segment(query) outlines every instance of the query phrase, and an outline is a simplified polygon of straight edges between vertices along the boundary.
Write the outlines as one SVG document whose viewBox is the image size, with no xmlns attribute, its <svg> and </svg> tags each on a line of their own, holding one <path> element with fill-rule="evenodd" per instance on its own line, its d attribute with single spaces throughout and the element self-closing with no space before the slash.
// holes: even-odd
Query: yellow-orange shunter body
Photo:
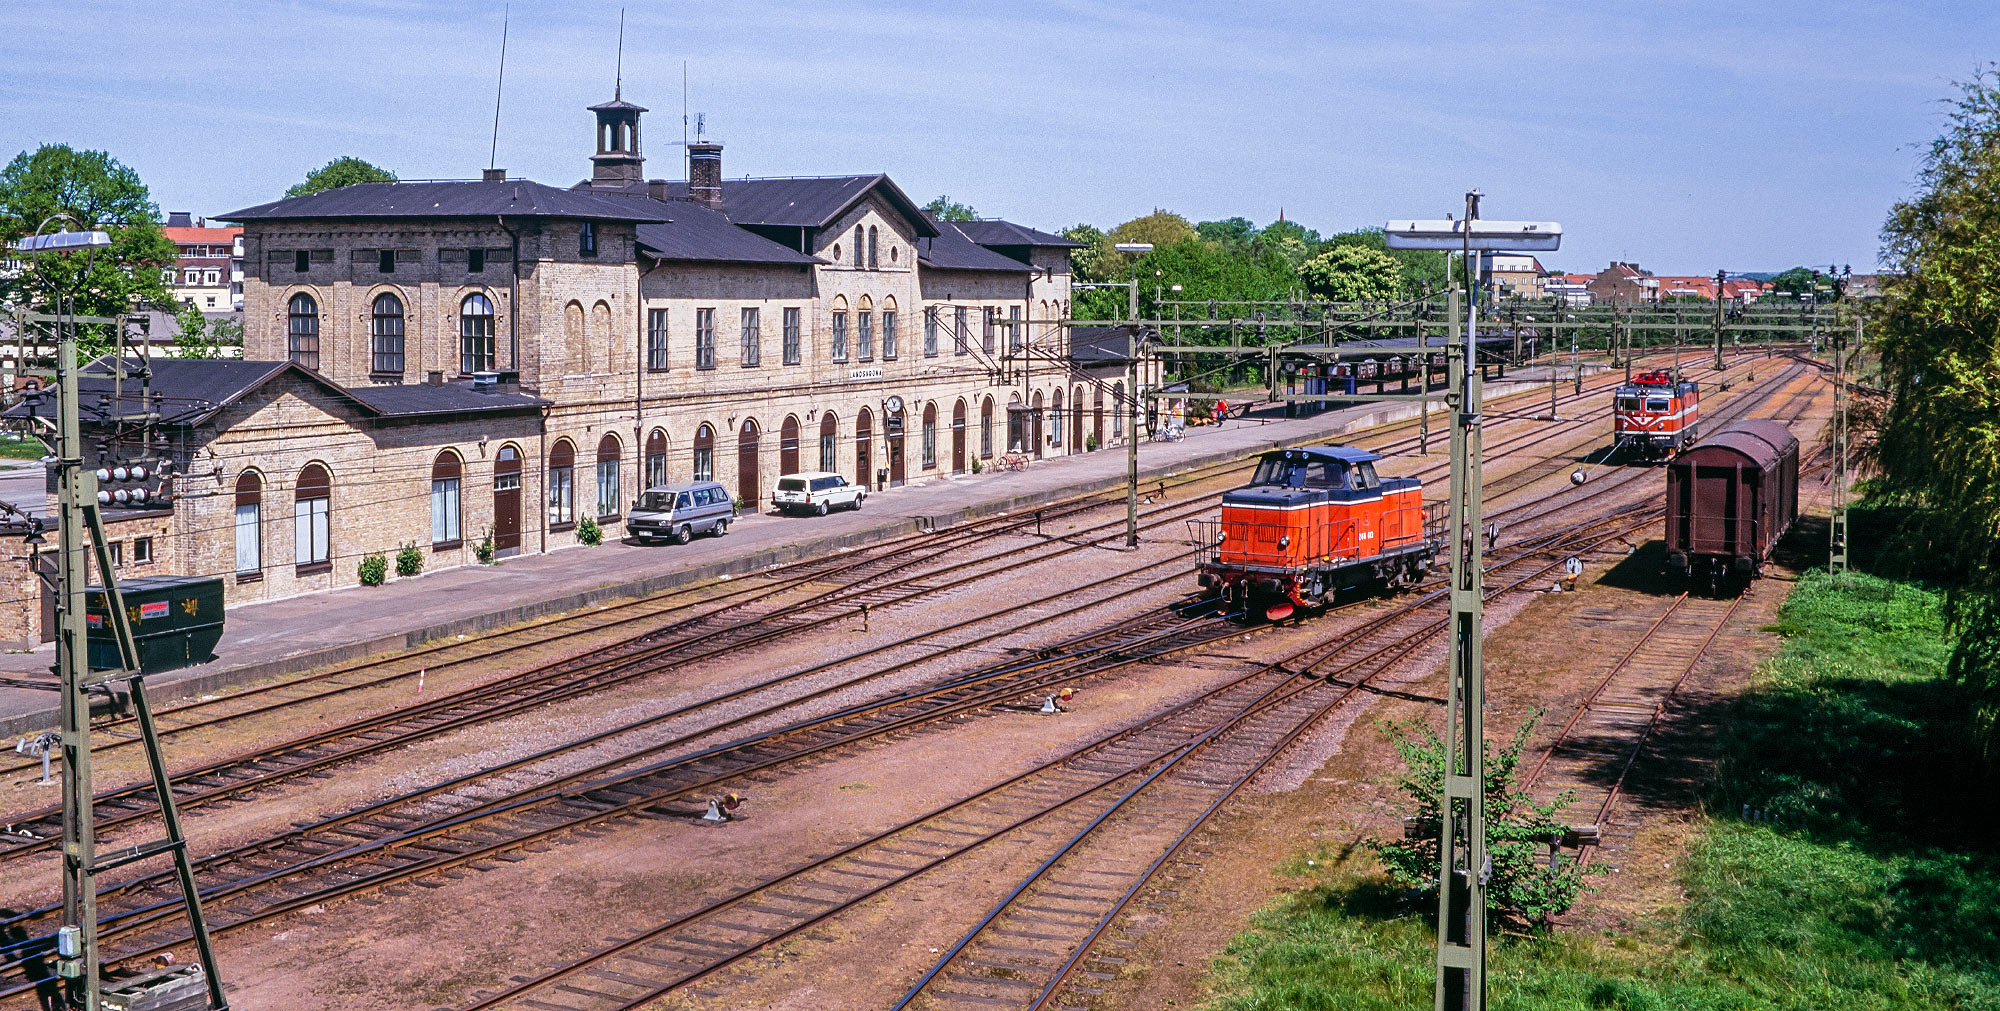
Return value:
<svg viewBox="0 0 2000 1011">
<path fill-rule="evenodd" d="M 1197 566 L 1200 585 L 1275 620 L 1299 607 L 1322 603 L 1340 590 L 1372 582 L 1394 588 L 1416 582 L 1428 568 L 1441 539 L 1441 524 L 1427 516 L 1418 479 L 1377 476 L 1374 466 L 1380 455 L 1341 445 L 1273 451 L 1264 455 L 1249 486 L 1225 493 L 1219 521 L 1197 521 L 1196 540 L 1205 546 Z"/>
</svg>

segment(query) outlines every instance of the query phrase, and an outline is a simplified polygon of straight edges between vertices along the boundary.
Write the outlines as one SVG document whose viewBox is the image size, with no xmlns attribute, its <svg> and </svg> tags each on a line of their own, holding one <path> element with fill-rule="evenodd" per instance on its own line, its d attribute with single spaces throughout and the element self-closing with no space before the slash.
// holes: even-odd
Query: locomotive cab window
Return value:
<svg viewBox="0 0 2000 1011">
<path fill-rule="evenodd" d="M 1339 490 L 1344 489 L 1348 486 L 1346 468 L 1343 464 L 1332 461 L 1315 461 L 1303 466 L 1303 486 L 1307 488 Z"/>
<path fill-rule="evenodd" d="M 1358 465 L 1356 472 L 1356 487 L 1363 490 L 1373 490 L 1380 487 L 1380 481 L 1371 462 L 1364 462 Z"/>
<path fill-rule="evenodd" d="M 1634 412 L 1640 410 L 1641 402 L 1640 398 L 1619 398 L 1617 402 L 1617 410 L 1625 412 Z"/>
<path fill-rule="evenodd" d="M 1669 410 L 1669 401 L 1664 398 L 1647 398 L 1645 409 L 1650 412 L 1657 412 Z"/>
</svg>

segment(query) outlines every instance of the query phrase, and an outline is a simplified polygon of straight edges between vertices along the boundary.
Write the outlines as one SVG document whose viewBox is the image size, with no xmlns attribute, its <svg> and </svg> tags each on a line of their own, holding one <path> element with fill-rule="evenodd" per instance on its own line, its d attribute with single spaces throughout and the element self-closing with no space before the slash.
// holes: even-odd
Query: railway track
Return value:
<svg viewBox="0 0 2000 1011">
<path fill-rule="evenodd" d="M 1096 832 L 1116 815 L 1118 825 L 1155 824 L 1158 814 L 1133 815 L 1134 798 L 1168 796 L 1184 814 L 1199 796 L 1208 798 L 1198 817 L 1210 812 L 1248 776 L 1216 777 L 1234 761 L 1211 745 L 1226 739 L 1240 751 L 1248 734 L 1274 755 L 1309 726 L 1312 718 L 1353 695 L 1444 626 L 1433 614 L 1441 594 L 1431 593 L 1334 637 L 1259 667 L 1135 727 L 1105 736 L 1044 765 L 614 944 L 601 951 L 467 1004 L 466 1011 L 503 1006 L 588 1010 L 635 1007 L 735 963 L 763 946 L 796 934 L 895 886 L 1029 826 L 1071 840 L 1052 861 L 1077 851 L 1079 833 Z M 1517 561 L 1494 566 L 1494 574 L 1519 564 L 1509 586 L 1519 586 L 1557 564 L 1543 557 L 1605 539 L 1605 532 L 1580 529 L 1519 550 Z M 1343 681 L 1319 681 L 1313 675 L 1336 666 L 1349 676 Z M 1623 516 L 1616 523 L 1591 523 L 1615 531 L 1634 522 Z M 1011 993 L 1023 978 L 1015 973 L 1003 984 Z M 1023 935 L 1047 934 L 1054 926 L 1045 923 Z M 1223 783 L 1221 798 L 1201 791 Z M 1073 888 L 1074 876 L 1054 880 Z"/>
</svg>

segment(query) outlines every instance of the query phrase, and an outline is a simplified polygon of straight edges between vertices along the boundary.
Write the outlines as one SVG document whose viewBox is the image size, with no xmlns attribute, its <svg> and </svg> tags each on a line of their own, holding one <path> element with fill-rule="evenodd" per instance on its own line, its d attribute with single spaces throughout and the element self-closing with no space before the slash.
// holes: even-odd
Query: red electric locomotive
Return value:
<svg viewBox="0 0 2000 1011">
<path fill-rule="evenodd" d="M 1193 521 L 1197 542 L 1206 546 L 1197 564 L 1200 585 L 1274 621 L 1290 615 L 1295 608 L 1324 603 L 1340 590 L 1370 582 L 1396 587 L 1416 582 L 1429 567 L 1442 539 L 1442 515 L 1428 517 L 1417 478 L 1378 477 L 1374 465 L 1380 455 L 1338 445 L 1273 451 L 1264 454 L 1249 486 L 1224 493 L 1220 521 Z"/>
<path fill-rule="evenodd" d="M 1630 382 L 1616 389 L 1614 404 L 1614 451 L 1630 453 L 1642 459 L 1663 459 L 1683 447 L 1692 444 L 1699 436 L 1698 409 L 1699 393 L 1697 383 L 1677 380 L 1673 372 L 1653 371 L 1634 376 Z"/>
</svg>

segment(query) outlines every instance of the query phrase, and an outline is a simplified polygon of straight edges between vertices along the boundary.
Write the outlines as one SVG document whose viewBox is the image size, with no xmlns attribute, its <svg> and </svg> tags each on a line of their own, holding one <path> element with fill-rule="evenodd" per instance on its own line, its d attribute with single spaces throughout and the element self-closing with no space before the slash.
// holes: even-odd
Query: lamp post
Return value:
<svg viewBox="0 0 2000 1011">
<path fill-rule="evenodd" d="M 1483 680 L 1480 625 L 1483 619 L 1483 564 L 1481 546 L 1481 384 L 1477 354 L 1479 275 L 1475 254 L 1496 251 L 1554 251 L 1560 246 L 1561 226 L 1553 222 L 1480 221 L 1480 192 L 1467 192 L 1464 220 L 1391 220 L 1384 229 L 1387 248 L 1461 252 L 1465 273 L 1464 317 L 1459 316 L 1460 291 L 1451 293 L 1451 325 L 1458 354 L 1448 357 L 1452 460 L 1447 545 L 1451 552 L 1450 591 L 1452 646 L 1450 655 L 1440 855 L 1438 940 L 1434 1005 L 1436 1011 L 1482 1011 L 1485 1007 L 1485 894 L 1487 866 L 1483 796 Z"/>
<path fill-rule="evenodd" d="M 94 474 L 83 466 L 78 392 L 75 299 L 44 272 L 40 254 L 86 253 L 85 275 L 94 267 L 95 250 L 111 246 L 110 236 L 104 231 L 42 231 L 59 218 L 76 223 L 61 213 L 43 221 L 33 236 L 12 243 L 16 251 L 34 255 L 35 270 L 55 296 L 57 427 L 54 443 L 59 501 L 57 532 L 59 538 L 56 667 L 62 694 L 60 735 L 63 819 L 63 919 L 57 935 L 58 975 L 65 980 L 70 1004 L 94 1011 L 99 1007 L 100 979 L 95 890 L 91 870 L 95 862 L 92 810 L 93 785 L 90 763 L 86 599 L 87 571 L 83 503 L 96 501 Z"/>
<path fill-rule="evenodd" d="M 1137 437 L 1139 391 L 1138 386 L 1138 366 L 1140 342 L 1140 326 L 1138 322 L 1138 282 L 1135 268 L 1128 292 L 1128 320 L 1129 324 L 1127 365 L 1126 402 L 1127 419 L 1126 430 L 1128 477 L 1126 547 L 1136 549 L 1138 545 L 1138 485 L 1139 479 Z M 1118 243 L 1113 247 L 1120 252 L 1143 254 L 1155 249 L 1152 243 Z"/>
</svg>

